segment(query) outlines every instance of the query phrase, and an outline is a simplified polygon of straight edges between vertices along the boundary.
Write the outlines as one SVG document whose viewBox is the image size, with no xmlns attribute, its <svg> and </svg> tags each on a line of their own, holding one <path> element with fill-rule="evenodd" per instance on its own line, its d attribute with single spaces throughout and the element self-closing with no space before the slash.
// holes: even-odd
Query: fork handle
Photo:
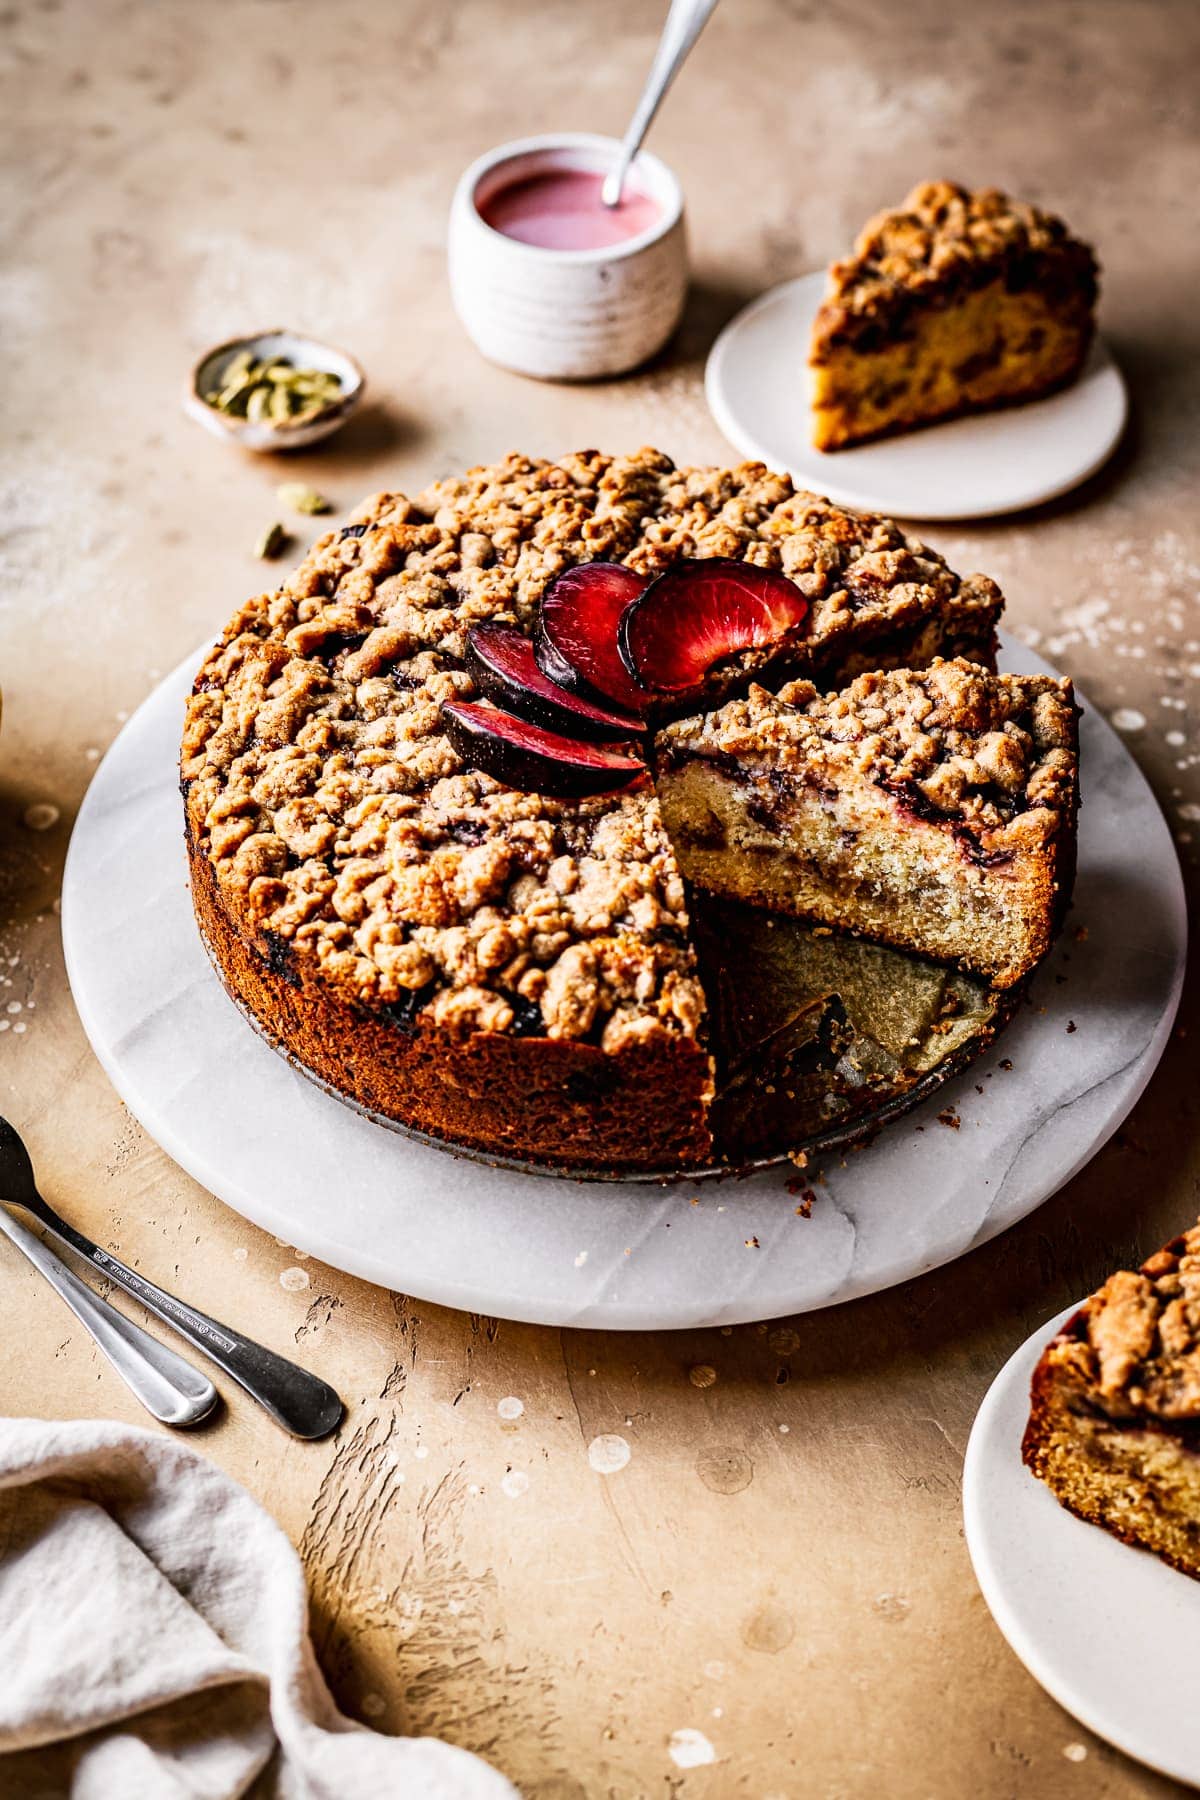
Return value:
<svg viewBox="0 0 1200 1800">
<path fill-rule="evenodd" d="M 331 1386 L 294 1363 L 159 1288 L 59 1218 L 43 1201 L 33 1215 L 58 1239 L 139 1300 L 151 1312 L 215 1362 L 293 1436 L 308 1440 L 323 1438 L 336 1428 L 343 1414 L 342 1401 Z"/>
<path fill-rule="evenodd" d="M 41 1240 L 0 1207 L 0 1228 L 55 1289 L 133 1393 L 156 1419 L 171 1426 L 184 1427 L 196 1424 L 210 1414 L 219 1400 L 214 1385 L 189 1363 L 100 1298 L 73 1274 Z"/>
</svg>

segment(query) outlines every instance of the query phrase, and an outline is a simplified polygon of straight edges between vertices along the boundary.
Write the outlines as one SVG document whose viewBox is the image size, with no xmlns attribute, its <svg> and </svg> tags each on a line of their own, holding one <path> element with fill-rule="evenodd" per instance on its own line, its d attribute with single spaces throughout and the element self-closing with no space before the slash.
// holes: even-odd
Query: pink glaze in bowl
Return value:
<svg viewBox="0 0 1200 1800">
<path fill-rule="evenodd" d="M 659 159 L 643 151 L 631 165 L 629 195 L 616 214 L 597 219 L 592 210 L 593 191 L 619 152 L 617 140 L 591 134 L 563 133 L 521 140 L 498 147 L 476 161 L 461 177 L 450 212 L 449 267 L 454 305 L 469 335 L 484 355 L 503 366 L 543 379 L 590 379 L 623 373 L 661 349 L 679 322 L 687 289 L 687 258 L 682 192 L 675 176 Z M 597 236 L 617 239 L 580 245 L 576 240 L 595 226 Z M 559 241 L 529 242 L 530 233 Z"/>
</svg>

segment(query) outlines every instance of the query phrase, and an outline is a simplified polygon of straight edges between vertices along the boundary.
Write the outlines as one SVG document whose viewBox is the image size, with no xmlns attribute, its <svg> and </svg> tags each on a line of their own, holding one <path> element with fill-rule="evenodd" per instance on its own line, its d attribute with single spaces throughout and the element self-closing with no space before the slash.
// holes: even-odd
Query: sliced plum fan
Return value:
<svg viewBox="0 0 1200 1800">
<path fill-rule="evenodd" d="M 539 666 L 530 640 L 514 627 L 492 624 L 476 627 L 468 634 L 466 666 L 482 693 L 501 707 L 547 729 L 590 740 L 621 741 L 638 737 L 646 727 L 636 714 L 597 705 L 582 694 L 570 691 L 551 679 Z"/>
<path fill-rule="evenodd" d="M 641 714 L 651 698 L 625 665 L 618 649 L 618 629 L 621 617 L 646 587 L 646 578 L 622 564 L 595 562 L 570 568 L 556 578 L 543 595 L 535 637 L 535 656 L 540 669 L 557 685 L 590 698 Z"/>
</svg>

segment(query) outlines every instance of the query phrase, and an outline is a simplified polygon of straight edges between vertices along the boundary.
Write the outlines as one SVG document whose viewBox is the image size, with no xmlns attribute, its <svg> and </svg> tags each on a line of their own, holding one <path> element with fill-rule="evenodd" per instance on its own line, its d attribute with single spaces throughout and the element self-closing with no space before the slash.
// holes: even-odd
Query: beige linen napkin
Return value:
<svg viewBox="0 0 1200 1800">
<path fill-rule="evenodd" d="M 267 1800 L 516 1800 L 506 1779 L 468 1753 L 434 1740 L 388 1738 L 359 1727 L 337 1711 L 319 1670 L 308 1637 L 306 1590 L 299 1560 L 284 1534 L 246 1491 L 180 1440 L 115 1423 L 0 1419 L 0 1795 L 5 1800 Z"/>
</svg>

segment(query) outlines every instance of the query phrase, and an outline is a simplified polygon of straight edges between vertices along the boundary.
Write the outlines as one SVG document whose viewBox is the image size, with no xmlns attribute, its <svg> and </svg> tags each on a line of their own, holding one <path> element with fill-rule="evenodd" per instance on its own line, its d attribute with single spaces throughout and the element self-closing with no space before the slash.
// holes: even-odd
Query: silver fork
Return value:
<svg viewBox="0 0 1200 1800">
<path fill-rule="evenodd" d="M 0 1201 L 21 1207 L 61 1242 L 137 1298 L 150 1311 L 205 1354 L 244 1388 L 285 1430 L 302 1439 L 318 1439 L 334 1431 L 343 1414 L 342 1402 L 331 1386 L 309 1372 L 162 1290 L 101 1248 L 61 1218 L 38 1192 L 28 1151 L 12 1124 L 0 1117 Z M 96 1300 L 80 1282 L 83 1293 Z M 15 1223 L 5 1215 L 5 1226 Z"/>
<path fill-rule="evenodd" d="M 188 1362 L 96 1295 L 64 1265 L 40 1239 L 15 1220 L 0 1205 L 0 1232 L 4 1233 L 59 1294 L 142 1404 L 161 1422 L 178 1427 L 192 1426 L 209 1416 L 220 1399 L 215 1386 Z"/>
</svg>

